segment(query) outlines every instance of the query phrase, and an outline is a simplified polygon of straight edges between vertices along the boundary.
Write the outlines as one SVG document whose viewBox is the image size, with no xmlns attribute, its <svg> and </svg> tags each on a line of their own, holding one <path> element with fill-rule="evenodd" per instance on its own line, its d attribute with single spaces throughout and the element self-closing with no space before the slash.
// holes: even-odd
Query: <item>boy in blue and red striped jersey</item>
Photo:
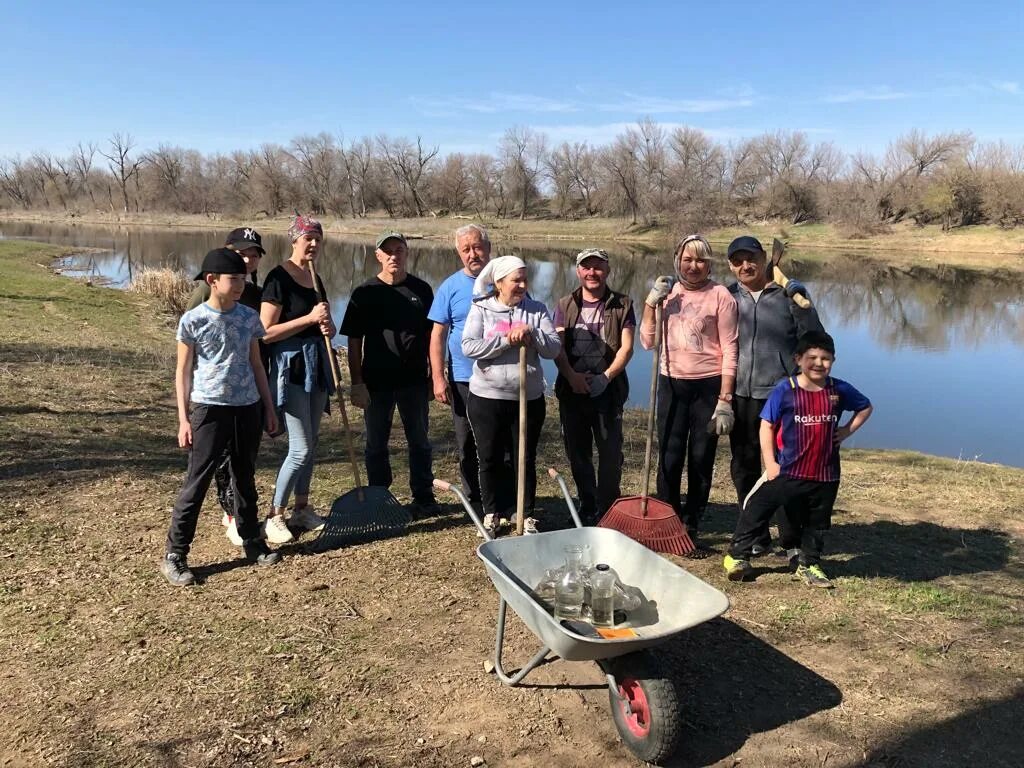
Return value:
<svg viewBox="0 0 1024 768">
<path fill-rule="evenodd" d="M 839 445 L 866 422 L 873 410 L 869 400 L 850 384 L 829 375 L 835 358 L 834 340 L 825 332 L 811 331 L 799 337 L 794 357 L 800 375 L 781 380 L 771 393 L 761 413 L 760 441 L 765 473 L 746 499 L 730 547 L 723 564 L 730 580 L 743 582 L 754 574 L 749 558 L 760 531 L 777 508 L 782 505 L 790 528 L 781 544 L 798 558 L 797 573 L 808 585 L 829 588 L 833 586 L 820 565 L 823 543 L 823 532 L 829 528 L 840 479 Z M 852 411 L 855 415 L 844 425 L 839 424 L 843 411 Z"/>
</svg>

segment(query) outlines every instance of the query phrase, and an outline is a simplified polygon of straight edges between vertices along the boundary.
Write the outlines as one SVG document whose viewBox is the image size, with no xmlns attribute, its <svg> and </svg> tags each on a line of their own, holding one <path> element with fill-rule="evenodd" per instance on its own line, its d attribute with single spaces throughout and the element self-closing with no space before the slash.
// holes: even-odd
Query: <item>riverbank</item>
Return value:
<svg viewBox="0 0 1024 768">
<path fill-rule="evenodd" d="M 247 567 L 224 537 L 214 504 L 202 516 L 191 560 L 205 582 L 192 590 L 173 590 L 157 573 L 170 507 L 186 463 L 175 443 L 172 324 L 150 299 L 55 276 L 47 266 L 61 249 L 32 243 L 0 242 L 4 338 L 0 343 L 0 408 L 5 428 L 0 436 L 0 633 L 7 655 L 0 677 L 9 693 L 0 745 L 0 765 L 104 765 L 467 765 L 478 755 L 490 766 L 635 766 L 615 737 L 602 676 L 596 666 L 555 661 L 531 673 L 525 688 L 502 688 L 480 665 L 493 649 L 496 597 L 474 552 L 479 541 L 452 505 L 441 517 L 415 523 L 406 536 L 315 556 L 296 544 L 272 573 Z M 823 766 L 1012 766 L 1020 759 L 1015 734 L 1024 712 L 1024 659 L 1019 652 L 1024 592 L 1024 471 L 894 451 L 849 451 L 825 566 L 837 581 L 834 593 L 805 588 L 774 561 L 753 585 L 726 582 L 718 558 L 677 562 L 728 594 L 733 605 L 724 618 L 689 630 L 659 648 L 683 695 L 684 764 Z M 351 486 L 338 419 L 332 415 L 322 435 L 313 499 L 322 507 Z M 722 449 L 706 525 L 708 542 L 721 550 L 736 516 Z M 436 475 L 452 479 L 456 473 L 449 416 L 435 403 L 431 413 Z M 628 413 L 625 492 L 638 490 L 643 442 L 641 413 Z M 266 500 L 285 445 L 268 439 L 261 452 L 257 484 Z M 554 403 L 550 403 L 539 465 L 564 465 Z M 514 619 L 507 638 L 510 667 L 536 651 L 535 638 Z M 546 525 L 565 523 L 564 504 L 544 477 L 538 491 Z M 395 436 L 396 495 L 408 499 L 405 453 Z"/>
<path fill-rule="evenodd" d="M 937 226 L 917 227 L 909 223 L 889 226 L 884 234 L 851 237 L 834 224 L 791 225 L 783 221 L 712 230 L 708 235 L 714 246 L 723 248 L 735 236 L 752 233 L 767 245 L 775 237 L 781 237 L 798 256 L 815 260 L 829 259 L 836 253 L 867 254 L 872 261 L 885 265 L 934 267 L 946 265 L 982 271 L 1004 270 L 1024 273 L 1024 230 L 981 225 L 944 232 Z M 488 227 L 497 246 L 521 242 L 525 245 L 549 243 L 607 244 L 616 243 L 642 251 L 662 252 L 671 248 L 679 234 L 670 223 L 651 227 L 631 226 L 625 220 L 602 218 L 567 221 L 551 219 L 484 219 L 480 222 Z M 73 216 L 50 211 L 36 212 L 0 211 L 2 220 L 154 227 L 207 228 L 227 231 L 240 223 L 232 217 L 162 213 L 120 214 L 97 212 Z M 323 218 L 327 235 L 348 238 L 371 239 L 386 229 L 396 229 L 415 239 L 448 240 L 456 228 L 475 220 L 471 217 L 403 218 L 370 217 L 359 219 Z M 266 232 L 286 232 L 290 219 L 286 216 L 246 221 Z"/>
</svg>

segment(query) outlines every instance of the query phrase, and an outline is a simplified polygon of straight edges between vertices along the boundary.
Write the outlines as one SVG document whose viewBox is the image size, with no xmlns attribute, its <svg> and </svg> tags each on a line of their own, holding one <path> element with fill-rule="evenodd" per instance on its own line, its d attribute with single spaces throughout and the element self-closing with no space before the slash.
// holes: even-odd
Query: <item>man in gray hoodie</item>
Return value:
<svg viewBox="0 0 1024 768">
<path fill-rule="evenodd" d="M 809 331 L 825 331 L 814 307 L 803 309 L 791 299 L 797 294 L 807 295 L 807 290 L 799 281 L 791 280 L 785 289 L 768 279 L 766 254 L 760 242 L 752 236 L 742 236 L 732 241 L 726 252 L 730 267 L 738 282 L 728 288 L 738 305 L 738 363 L 733 408 L 735 424 L 730 436 L 731 454 L 731 476 L 736 490 L 740 509 L 762 473 L 759 434 L 761 411 L 775 383 L 794 372 L 793 355 L 798 337 Z M 766 553 L 772 543 L 767 524 L 754 547 L 754 555 Z"/>
</svg>

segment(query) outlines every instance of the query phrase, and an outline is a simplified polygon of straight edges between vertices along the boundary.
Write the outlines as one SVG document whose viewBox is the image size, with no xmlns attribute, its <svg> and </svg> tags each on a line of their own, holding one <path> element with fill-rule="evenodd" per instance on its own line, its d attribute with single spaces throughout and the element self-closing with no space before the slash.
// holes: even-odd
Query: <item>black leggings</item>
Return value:
<svg viewBox="0 0 1024 768">
<path fill-rule="evenodd" d="M 721 384 L 721 376 L 698 379 L 676 379 L 659 374 L 657 415 L 659 442 L 659 464 L 657 476 L 657 497 L 670 504 L 685 524 L 692 536 L 698 531 L 700 521 L 709 498 L 718 439 L 717 434 L 709 434 L 708 427 L 716 406 Z M 681 500 L 681 483 L 684 464 L 687 465 L 687 488 L 685 503 Z"/>
<path fill-rule="evenodd" d="M 498 518 L 512 519 L 515 513 L 516 495 L 516 477 L 506 458 L 510 452 L 515 461 L 518 456 L 518 426 L 519 404 L 517 400 L 501 400 L 480 397 L 469 392 L 467 411 L 477 449 L 482 507 L 485 514 L 493 514 Z M 525 506 L 528 514 L 534 509 L 536 495 L 536 455 L 546 411 L 545 397 L 541 396 L 527 402 L 525 478 Z"/>
</svg>

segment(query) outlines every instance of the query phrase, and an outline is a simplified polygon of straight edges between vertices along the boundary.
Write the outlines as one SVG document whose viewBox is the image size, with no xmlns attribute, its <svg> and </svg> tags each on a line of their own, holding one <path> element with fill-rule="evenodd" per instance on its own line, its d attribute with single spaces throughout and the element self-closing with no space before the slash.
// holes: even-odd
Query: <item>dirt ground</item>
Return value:
<svg viewBox="0 0 1024 768">
<path fill-rule="evenodd" d="M 0 315 L 5 327 L 0 354 L 0 637 L 4 727 L 0 731 L 0 766 L 468 766 L 478 757 L 488 766 L 636 766 L 616 736 L 602 674 L 595 665 L 552 660 L 515 688 L 502 687 L 482 666 L 493 650 L 497 596 L 474 552 L 479 541 L 454 504 L 395 538 L 314 555 L 303 542 L 285 547 L 282 565 L 257 572 L 224 537 L 215 503 L 203 512 L 191 560 L 202 582 L 193 589 L 172 589 L 156 570 L 185 457 L 175 446 L 171 325 L 144 297 L 84 286 L 46 271 L 53 248 L 0 242 Z M 826 566 L 838 586 L 831 593 L 803 586 L 776 561 L 752 584 L 729 584 L 718 559 L 675 561 L 727 594 L 733 604 L 724 617 L 689 630 L 659 649 L 680 690 L 683 744 L 673 766 L 1019 767 L 1024 691 L 1021 542 L 1024 537 L 1024 471 L 896 452 L 852 451 L 848 455 Z M 314 499 L 323 506 L 351 486 L 338 419 L 326 423 L 314 483 Z M 721 550 L 735 520 L 724 451 L 719 458 L 708 524 L 709 541 Z M 438 477 L 456 476 L 450 421 L 436 404 L 432 413 Z M 638 489 L 643 440 L 639 414 L 629 415 L 626 490 Z M 510 620 L 506 659 L 512 668 L 532 655 L 539 643 L 517 619 Z M 566 524 L 565 508 L 552 482 L 539 480 L 544 528 Z M 542 464 L 563 465 L 555 403 L 549 402 Z M 265 500 L 285 445 L 267 440 L 257 482 Z M 401 429 L 393 438 L 397 496 L 408 500 Z"/>
</svg>

